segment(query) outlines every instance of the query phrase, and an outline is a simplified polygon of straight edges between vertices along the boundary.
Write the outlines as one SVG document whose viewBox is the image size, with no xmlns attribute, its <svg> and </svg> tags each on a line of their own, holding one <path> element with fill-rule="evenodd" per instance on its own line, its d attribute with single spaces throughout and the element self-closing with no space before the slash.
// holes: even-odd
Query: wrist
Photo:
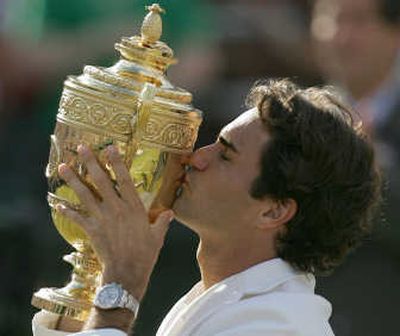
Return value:
<svg viewBox="0 0 400 336">
<path fill-rule="evenodd" d="M 97 289 L 95 298 L 93 302 L 95 308 L 98 314 L 104 311 L 106 316 L 111 316 L 106 312 L 112 311 L 116 311 L 117 316 L 125 316 L 124 320 L 129 322 L 131 320 L 133 321 L 137 316 L 140 305 L 137 299 L 133 297 L 130 293 L 119 284 L 115 283 L 109 283 L 102 286 Z"/>
<path fill-rule="evenodd" d="M 121 330 L 126 333 L 130 334 L 129 333 L 135 321 L 135 317 L 133 313 L 126 309 L 121 308 L 110 310 L 106 310 L 100 309 L 93 307 L 90 315 L 87 321 L 82 330 L 88 330 L 104 328 L 113 328 Z"/>
<path fill-rule="evenodd" d="M 108 270 L 104 270 L 101 281 L 101 286 L 111 283 L 118 283 L 130 294 L 139 302 L 141 301 L 145 293 L 149 280 L 149 276 L 148 278 L 140 277 L 136 277 L 132 274 L 127 275 L 126 273 L 122 275 L 114 271 Z"/>
<path fill-rule="evenodd" d="M 66 332 L 71 332 L 69 333 L 77 332 L 81 331 L 84 324 L 83 322 L 67 317 L 63 316 L 60 316 L 56 325 L 54 329 Z"/>
</svg>

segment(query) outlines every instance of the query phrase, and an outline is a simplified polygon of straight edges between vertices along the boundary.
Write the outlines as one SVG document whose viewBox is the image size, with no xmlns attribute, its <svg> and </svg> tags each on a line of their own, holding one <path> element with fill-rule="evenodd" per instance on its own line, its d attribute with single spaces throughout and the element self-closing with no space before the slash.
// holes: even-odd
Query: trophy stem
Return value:
<svg viewBox="0 0 400 336">
<path fill-rule="evenodd" d="M 32 303 L 35 307 L 49 311 L 53 313 L 83 321 L 86 319 L 90 311 L 101 271 L 101 266 L 90 247 L 64 256 L 64 260 L 73 266 L 71 280 L 64 288 L 44 288 L 35 293 L 32 299 Z"/>
</svg>

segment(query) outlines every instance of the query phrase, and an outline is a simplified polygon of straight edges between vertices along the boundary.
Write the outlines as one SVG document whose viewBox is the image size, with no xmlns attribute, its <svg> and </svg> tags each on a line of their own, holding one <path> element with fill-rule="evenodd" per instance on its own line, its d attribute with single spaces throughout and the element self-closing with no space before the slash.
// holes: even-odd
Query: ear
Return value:
<svg viewBox="0 0 400 336">
<path fill-rule="evenodd" d="M 263 230 L 268 229 L 273 229 L 278 228 L 283 225 L 289 221 L 293 218 L 297 211 L 297 202 L 293 199 L 287 199 L 285 200 L 268 200 L 268 206 L 263 209 L 259 216 L 257 228 L 258 227 Z"/>
</svg>

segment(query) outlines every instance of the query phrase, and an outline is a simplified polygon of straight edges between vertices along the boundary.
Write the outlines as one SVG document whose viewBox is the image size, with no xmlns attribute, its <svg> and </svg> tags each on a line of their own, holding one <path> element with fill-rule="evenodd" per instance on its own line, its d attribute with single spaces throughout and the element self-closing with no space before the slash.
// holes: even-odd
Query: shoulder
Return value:
<svg viewBox="0 0 400 336">
<path fill-rule="evenodd" d="M 227 336 L 240 335 L 264 335 L 268 332 L 275 335 L 312 336 L 332 336 L 333 334 L 329 324 L 329 318 L 331 314 L 331 306 L 329 302 L 320 296 L 310 293 L 299 293 L 273 292 L 244 297 L 239 301 L 227 306 L 213 314 L 202 327 L 209 330 L 199 333 L 202 334 Z"/>
</svg>

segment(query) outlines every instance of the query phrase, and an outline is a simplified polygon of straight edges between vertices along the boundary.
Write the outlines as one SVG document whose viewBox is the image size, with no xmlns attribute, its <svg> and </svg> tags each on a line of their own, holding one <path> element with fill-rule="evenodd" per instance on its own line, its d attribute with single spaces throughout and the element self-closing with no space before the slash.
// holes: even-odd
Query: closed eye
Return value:
<svg viewBox="0 0 400 336">
<path fill-rule="evenodd" d="M 218 140 L 222 145 L 228 149 L 233 151 L 235 153 L 239 153 L 236 147 L 232 142 L 227 140 L 226 138 L 221 135 L 219 135 Z"/>
<path fill-rule="evenodd" d="M 220 151 L 219 155 L 222 160 L 226 161 L 230 161 L 229 157 L 226 155 L 226 151 L 225 150 L 221 150 L 223 151 Z"/>
</svg>

